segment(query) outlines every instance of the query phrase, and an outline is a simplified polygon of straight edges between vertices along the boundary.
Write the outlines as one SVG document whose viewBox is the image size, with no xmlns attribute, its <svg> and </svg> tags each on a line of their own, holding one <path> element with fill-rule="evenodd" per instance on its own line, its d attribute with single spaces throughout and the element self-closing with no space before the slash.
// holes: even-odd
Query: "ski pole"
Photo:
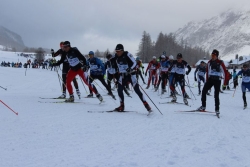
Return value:
<svg viewBox="0 0 250 167">
<path fill-rule="evenodd" d="M 7 91 L 7 88 L 5 88 L 1 86 L 0 87 L 1 88 Z"/>
<path fill-rule="evenodd" d="M 59 82 L 61 89 L 61 91 L 63 91 L 62 86 L 60 79 L 60 76 L 58 72 L 58 68 L 56 68 L 56 70 L 58 77 Z M 66 86 L 65 85 L 65 87 L 66 87 Z"/>
<path fill-rule="evenodd" d="M 164 115 L 162 113 L 152 100 L 141 86 L 142 85 L 138 84 L 143 91 L 151 101 L 161 114 Z"/>
<path fill-rule="evenodd" d="M 7 105 L 6 105 L 1 99 L 0 102 L 8 108 L 17 115 L 19 114 L 16 112 Z"/>
<path fill-rule="evenodd" d="M 86 92 L 86 94 L 88 94 L 87 90 L 83 82 L 81 76 L 80 79 Z"/>
<path fill-rule="evenodd" d="M 187 74 L 187 78 L 188 82 L 186 81 L 187 84 L 190 90 L 190 91 L 194 97 L 195 99 L 196 100 L 197 100 L 195 96 L 190 87 L 188 75 Z"/>
</svg>

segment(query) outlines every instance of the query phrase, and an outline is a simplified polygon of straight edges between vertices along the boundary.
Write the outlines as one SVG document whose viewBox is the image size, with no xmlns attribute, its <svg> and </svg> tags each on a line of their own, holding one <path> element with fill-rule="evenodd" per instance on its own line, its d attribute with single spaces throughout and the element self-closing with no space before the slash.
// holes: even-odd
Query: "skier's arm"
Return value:
<svg viewBox="0 0 250 167">
<path fill-rule="evenodd" d="M 188 70 L 186 73 L 187 76 L 189 74 L 191 70 L 191 66 L 187 64 L 187 66 L 185 66 L 189 69 Z"/>
</svg>

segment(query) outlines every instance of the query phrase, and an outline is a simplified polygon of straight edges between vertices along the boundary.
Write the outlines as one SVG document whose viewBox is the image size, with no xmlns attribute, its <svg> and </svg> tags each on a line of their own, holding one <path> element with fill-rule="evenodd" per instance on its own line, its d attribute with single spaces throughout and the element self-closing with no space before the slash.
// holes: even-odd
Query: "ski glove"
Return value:
<svg viewBox="0 0 250 167">
<path fill-rule="evenodd" d="M 190 72 L 186 71 L 186 75 L 190 74 L 188 73 Z"/>
<path fill-rule="evenodd" d="M 128 74 L 129 73 L 131 72 L 131 68 L 127 68 L 126 70 Z"/>
<path fill-rule="evenodd" d="M 145 76 L 147 76 L 147 72 L 145 72 Z"/>
</svg>

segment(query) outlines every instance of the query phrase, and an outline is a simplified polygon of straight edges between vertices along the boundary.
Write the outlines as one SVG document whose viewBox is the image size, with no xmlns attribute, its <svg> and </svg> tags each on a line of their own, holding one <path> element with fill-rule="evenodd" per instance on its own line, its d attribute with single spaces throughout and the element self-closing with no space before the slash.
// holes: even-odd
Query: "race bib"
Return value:
<svg viewBox="0 0 250 167">
<path fill-rule="evenodd" d="M 121 73 L 126 73 L 127 71 L 126 70 L 128 67 L 128 65 L 118 65 L 119 71 Z"/>
<path fill-rule="evenodd" d="M 74 67 L 75 66 L 79 64 L 80 62 L 78 58 L 70 58 L 72 59 L 68 59 L 70 66 Z"/>
<path fill-rule="evenodd" d="M 110 74 L 115 74 L 116 72 L 117 71 L 113 68 L 109 68 L 108 71 Z"/>
<path fill-rule="evenodd" d="M 98 66 L 96 65 L 90 65 L 90 70 L 94 70 L 98 69 Z"/>
<path fill-rule="evenodd" d="M 177 74 L 183 74 L 184 76 L 185 72 L 185 69 L 183 68 L 176 68 L 175 71 Z"/>
</svg>

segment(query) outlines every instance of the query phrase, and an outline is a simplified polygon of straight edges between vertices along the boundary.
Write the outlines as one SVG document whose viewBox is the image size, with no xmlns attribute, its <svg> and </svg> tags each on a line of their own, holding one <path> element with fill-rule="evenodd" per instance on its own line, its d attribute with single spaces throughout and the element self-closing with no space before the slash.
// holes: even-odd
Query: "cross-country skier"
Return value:
<svg viewBox="0 0 250 167">
<path fill-rule="evenodd" d="M 61 64 L 63 64 L 62 69 L 62 87 L 63 91 L 62 95 L 57 98 L 63 99 L 66 98 L 66 77 L 68 72 L 70 68 L 70 67 L 69 63 L 67 59 L 65 59 L 63 63 Z M 55 56 L 66 54 L 63 50 L 63 43 L 65 42 L 61 42 L 60 44 L 60 48 L 55 54 L 53 50 L 54 49 L 51 49 L 52 53 L 52 57 L 57 57 Z M 80 100 L 81 94 L 79 90 L 78 84 L 76 80 L 76 78 L 73 79 L 74 86 L 76 90 L 76 92 Z"/>
<path fill-rule="evenodd" d="M 169 69 L 170 72 L 174 67 L 174 73 L 175 71 L 174 77 L 170 86 L 171 91 L 174 92 L 175 92 L 175 85 L 176 82 L 179 83 L 180 86 L 182 91 L 183 96 L 183 100 L 186 105 L 188 105 L 187 97 L 188 99 L 188 97 L 185 90 L 185 75 L 188 75 L 190 73 L 191 69 L 191 68 L 186 61 L 182 59 L 182 55 L 183 54 L 179 53 L 177 55 L 177 60 L 174 61 L 172 65 Z M 175 93 L 173 94 L 173 98 L 171 102 L 176 102 L 177 98 Z M 188 71 L 185 71 L 186 68 L 188 68 Z"/>
<path fill-rule="evenodd" d="M 246 94 L 246 89 L 250 90 L 250 70 L 248 65 L 246 64 L 244 64 L 243 67 L 243 69 L 239 71 L 235 77 L 235 80 L 237 80 L 238 76 L 242 76 L 242 82 L 241 86 L 242 90 L 242 95 L 244 106 L 245 109 L 247 107 Z"/>
<path fill-rule="evenodd" d="M 120 112 L 124 111 L 125 106 L 124 103 L 124 99 L 123 90 L 127 82 L 130 82 L 132 85 L 136 93 L 139 97 L 143 103 L 148 112 L 152 112 L 152 111 L 149 105 L 145 99 L 143 94 L 142 93 L 139 88 L 139 84 L 137 82 L 135 72 L 136 74 L 136 62 L 133 56 L 129 52 L 125 51 L 124 52 L 124 48 L 122 44 L 117 44 L 116 48 L 115 49 L 116 53 L 114 59 L 116 60 L 119 72 L 118 89 L 118 94 L 120 98 L 120 106 L 114 109 L 116 111 L 120 111 Z"/>
<path fill-rule="evenodd" d="M 211 89 L 214 85 L 214 89 L 215 107 L 215 111 L 217 116 L 219 116 L 220 112 L 219 111 L 219 104 L 220 106 L 219 95 L 221 82 L 222 74 L 224 77 L 224 84 L 222 85 L 226 85 L 227 77 L 226 72 L 226 68 L 223 62 L 223 61 L 218 59 L 219 53 L 219 51 L 215 49 L 214 49 L 211 54 L 211 58 L 207 64 L 206 71 L 206 82 L 203 88 L 202 93 L 201 100 L 203 105 L 196 110 L 203 111 L 205 111 L 206 107 L 206 95 L 209 89 Z"/>
<path fill-rule="evenodd" d="M 142 62 L 138 56 L 136 59 L 136 63 L 137 63 L 136 67 L 137 71 L 136 69 L 136 76 L 138 81 L 139 77 L 140 76 L 143 82 L 143 84 L 146 84 L 143 77 L 142 72 L 144 75 L 144 67 L 142 63 Z"/>
<path fill-rule="evenodd" d="M 161 94 L 165 94 L 163 93 L 166 92 L 166 87 L 168 79 L 168 69 L 170 66 L 170 64 L 165 55 L 163 55 L 160 57 L 160 61 L 159 76 L 159 81 L 158 79 L 157 88 L 156 86 L 155 91 L 157 91 L 159 87 L 160 83 L 161 82 L 162 82 L 161 87 L 162 87 L 162 91 Z"/>
<path fill-rule="evenodd" d="M 201 88 L 200 90 L 201 85 L 201 81 L 202 81 L 204 85 L 205 81 L 205 77 L 206 69 L 205 62 L 203 61 L 201 61 L 200 65 L 198 65 L 194 73 L 194 80 L 197 81 L 197 76 L 198 78 L 198 89 L 199 93 L 198 93 L 200 96 L 201 92 Z"/>
<path fill-rule="evenodd" d="M 106 56 L 107 60 L 104 66 L 105 66 L 105 68 L 107 71 L 107 84 L 110 88 L 111 90 L 111 83 L 112 81 L 116 82 L 117 75 L 117 71 L 116 67 L 117 69 L 116 65 L 117 66 L 115 61 L 113 60 L 116 60 L 111 58 L 113 57 L 112 54 L 107 54 Z"/>
<path fill-rule="evenodd" d="M 88 78 L 89 82 L 95 91 L 95 92 L 99 93 L 98 92 L 96 88 L 92 83 L 95 79 L 98 79 L 107 90 L 108 91 L 108 95 L 113 96 L 111 97 L 115 99 L 115 97 L 112 92 L 110 87 L 107 84 L 104 79 L 104 74 L 105 76 L 106 72 L 104 65 L 100 59 L 94 56 L 94 52 L 90 50 L 89 55 L 88 63 L 90 71 L 90 76 Z M 89 97 L 93 97 L 93 93 L 92 93 L 91 89 L 89 89 L 90 93 L 88 96 Z"/>
<path fill-rule="evenodd" d="M 114 58 L 114 56 L 110 54 L 109 54 L 105 57 L 107 58 L 107 62 L 105 64 L 105 68 L 107 71 L 107 82 L 109 87 L 111 88 L 111 81 L 113 80 L 115 84 L 116 87 L 118 85 L 118 81 L 119 77 L 117 63 L 116 65 L 116 60 L 112 58 Z M 130 95 L 130 94 L 126 88 L 124 86 L 124 91 L 129 97 Z"/>
<path fill-rule="evenodd" d="M 236 78 L 239 77 L 237 76 L 236 69 L 233 70 L 233 84 L 234 84 L 234 89 L 236 89 L 236 86 L 238 86 L 238 79 Z M 237 77 L 236 76 L 237 76 Z"/>
<path fill-rule="evenodd" d="M 67 54 L 62 54 L 61 59 L 56 63 L 54 65 L 58 66 L 65 61 L 66 58 L 68 60 L 70 69 L 69 70 L 67 75 L 66 82 L 67 89 L 70 95 L 69 99 L 66 99 L 65 102 L 74 102 L 74 98 L 73 91 L 71 83 L 74 78 L 78 75 L 82 78 L 86 85 L 88 85 L 93 92 L 95 93 L 97 98 L 101 101 L 103 100 L 102 96 L 93 89 L 88 83 L 84 75 L 83 66 L 86 66 L 86 60 L 84 56 L 80 53 L 78 49 L 71 47 L 70 43 L 69 41 L 65 41 L 63 44 L 63 46 L 64 52 Z"/>
<path fill-rule="evenodd" d="M 158 78 L 157 71 L 159 69 L 160 65 L 157 61 L 155 56 L 154 55 L 152 59 L 149 63 L 145 73 L 145 76 L 147 76 L 147 73 L 149 69 L 149 74 L 148 83 L 146 88 L 147 90 L 150 86 L 150 83 L 152 79 L 152 83 L 155 88 L 157 83 Z"/>
</svg>

